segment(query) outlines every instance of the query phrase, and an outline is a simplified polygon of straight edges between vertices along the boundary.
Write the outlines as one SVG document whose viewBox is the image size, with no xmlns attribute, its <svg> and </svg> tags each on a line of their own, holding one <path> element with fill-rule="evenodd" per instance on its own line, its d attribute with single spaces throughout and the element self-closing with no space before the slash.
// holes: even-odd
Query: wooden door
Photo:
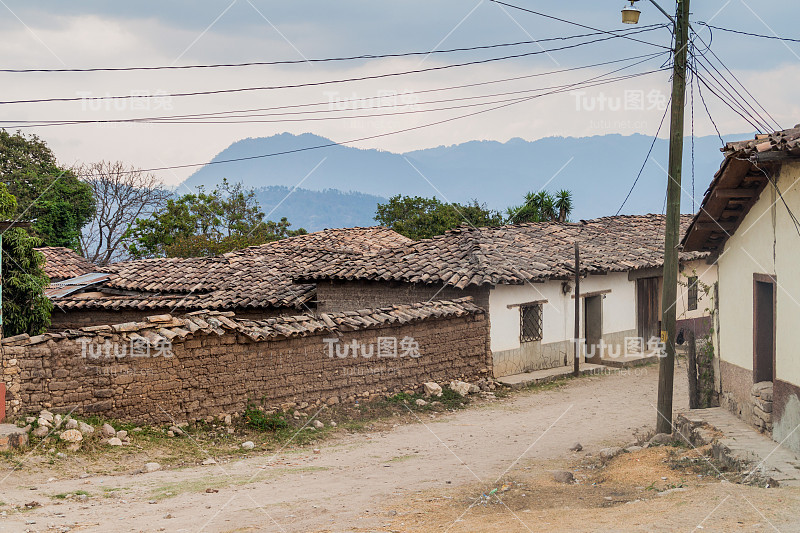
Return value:
<svg viewBox="0 0 800 533">
<path fill-rule="evenodd" d="M 602 307 L 603 295 L 597 295 L 584 298 L 584 320 L 587 361 L 594 363 L 599 363 L 602 357 L 600 342 L 603 334 L 602 325 Z"/>
<path fill-rule="evenodd" d="M 775 336 L 775 287 L 774 280 L 767 276 L 756 276 L 754 283 L 754 344 L 753 375 L 754 383 L 774 380 Z"/>
<path fill-rule="evenodd" d="M 659 301 L 659 278 L 642 278 L 637 280 L 637 311 L 638 335 L 643 339 L 646 347 L 649 340 L 654 337 L 660 338 Z"/>
</svg>

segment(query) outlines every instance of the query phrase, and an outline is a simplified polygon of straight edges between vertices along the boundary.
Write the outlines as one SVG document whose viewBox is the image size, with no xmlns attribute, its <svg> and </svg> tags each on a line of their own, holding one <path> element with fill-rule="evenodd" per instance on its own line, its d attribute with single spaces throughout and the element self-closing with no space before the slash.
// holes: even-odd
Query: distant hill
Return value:
<svg viewBox="0 0 800 533">
<path fill-rule="evenodd" d="M 552 137 L 531 141 L 515 138 L 504 143 L 493 141 L 476 141 L 415 151 L 403 154 L 337 145 L 333 147 L 223 164 L 205 165 L 184 182 L 190 188 L 200 185 L 214 186 L 224 178 L 256 188 L 268 187 L 261 201 L 268 213 L 277 194 L 281 192 L 273 187 L 303 188 L 289 196 L 274 215 L 287 216 L 295 228 L 302 225 L 308 229 L 373 223 L 375 202 L 396 194 L 434 196 L 454 202 L 466 202 L 475 198 L 492 208 L 501 210 L 518 203 L 527 191 L 569 189 L 574 192 L 575 208 L 572 218 L 576 220 L 615 214 L 627 194 L 650 146 L 653 138 L 638 134 L 627 136 L 615 134 L 582 138 Z M 658 139 L 648 164 L 624 210 L 624 214 L 662 212 L 665 198 L 668 140 Z M 214 157 L 213 161 L 285 152 L 331 143 L 329 139 L 311 134 L 295 135 L 286 133 L 265 138 L 248 138 L 236 142 Z M 695 138 L 695 172 L 694 199 L 698 203 L 722 160 L 719 138 L 712 136 Z M 691 150 L 689 137 L 685 143 L 682 212 L 692 212 Z M 730 139 L 748 138 L 751 134 L 741 134 Z M 362 193 L 348 196 L 341 191 Z M 320 196 L 309 196 L 313 190 Z"/>
<path fill-rule="evenodd" d="M 276 221 L 285 216 L 291 224 L 291 229 L 304 228 L 310 232 L 322 230 L 328 228 L 365 226 L 375 225 L 374 215 L 378 203 L 385 202 L 386 198 L 355 192 L 344 192 L 332 189 L 321 191 L 315 191 L 299 188 L 290 194 L 291 188 L 284 186 L 270 186 L 256 189 L 256 195 L 268 219 Z"/>
</svg>

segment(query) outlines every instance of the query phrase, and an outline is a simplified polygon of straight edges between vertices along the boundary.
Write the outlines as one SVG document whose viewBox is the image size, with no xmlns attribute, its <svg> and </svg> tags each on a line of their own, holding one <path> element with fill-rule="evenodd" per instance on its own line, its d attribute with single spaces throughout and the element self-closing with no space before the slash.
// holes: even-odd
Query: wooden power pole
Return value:
<svg viewBox="0 0 800 533">
<path fill-rule="evenodd" d="M 670 141 L 668 175 L 665 243 L 663 277 L 661 342 L 665 344 L 666 354 L 660 360 L 657 408 L 658 412 L 656 427 L 657 433 L 672 433 L 672 417 L 675 345 L 677 282 L 679 255 L 681 182 L 684 134 L 684 114 L 687 70 L 690 0 L 678 0 L 675 22 L 674 67 L 672 87 Z"/>
<path fill-rule="evenodd" d="M 576 241 L 574 245 L 575 257 L 575 306 L 574 329 L 574 366 L 573 373 L 576 378 L 580 373 L 580 305 L 581 300 L 580 295 L 580 255 L 578 242 Z"/>
</svg>

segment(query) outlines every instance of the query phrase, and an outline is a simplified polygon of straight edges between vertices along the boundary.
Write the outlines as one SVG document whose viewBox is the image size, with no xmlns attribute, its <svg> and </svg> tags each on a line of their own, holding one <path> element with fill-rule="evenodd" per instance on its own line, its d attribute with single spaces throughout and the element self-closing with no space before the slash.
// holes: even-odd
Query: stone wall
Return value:
<svg viewBox="0 0 800 533">
<path fill-rule="evenodd" d="M 485 312 L 470 303 L 435 302 L 413 306 L 396 306 L 367 313 L 331 314 L 272 319 L 258 323 L 227 318 L 222 313 L 174 318 L 167 315 L 150 318 L 148 322 L 86 328 L 81 332 L 4 339 L 2 360 L 3 380 L 8 386 L 7 399 L 12 416 L 47 408 L 62 412 L 74 410 L 81 415 L 93 414 L 140 423 L 168 423 L 242 412 L 250 401 L 278 408 L 301 402 L 330 404 L 372 394 L 388 393 L 415 388 L 428 381 L 471 380 L 492 375 Z M 148 356 L 131 356 L 128 343 L 155 338 L 172 340 L 169 351 L 165 343 L 153 344 Z M 398 357 L 378 357 L 378 338 L 398 339 Z M 411 339 L 418 344 L 418 357 L 404 353 L 404 339 Z M 359 357 L 341 357 L 354 340 L 360 347 Z M 372 345 L 372 357 L 363 356 Z"/>
</svg>

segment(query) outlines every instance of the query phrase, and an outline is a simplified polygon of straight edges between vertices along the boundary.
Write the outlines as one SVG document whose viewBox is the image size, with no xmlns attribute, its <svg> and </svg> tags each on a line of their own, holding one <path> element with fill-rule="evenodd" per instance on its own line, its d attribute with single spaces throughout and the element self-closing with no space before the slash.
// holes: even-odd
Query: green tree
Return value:
<svg viewBox="0 0 800 533">
<path fill-rule="evenodd" d="M 555 196 L 543 190 L 536 193 L 530 192 L 525 195 L 524 205 L 507 208 L 507 223 L 542 222 L 556 221 L 561 222 L 566 222 L 573 209 L 572 192 L 565 190 L 558 191 Z"/>
<path fill-rule="evenodd" d="M 10 336 L 24 333 L 35 335 L 44 332 L 50 324 L 52 304 L 43 292 L 50 282 L 42 269 L 44 262 L 44 256 L 33 248 L 40 245 L 41 241 L 28 235 L 26 231 L 20 228 L 12 228 L 5 231 L 2 236 L 2 299 L 3 335 Z M 16 200 L 4 184 L 0 184 L 0 216 L 3 220 L 10 219 L 18 208 Z"/>
<path fill-rule="evenodd" d="M 215 255 L 238 249 L 307 233 L 304 229 L 290 230 L 290 224 L 285 217 L 278 222 L 266 220 L 253 191 L 244 189 L 240 183 L 232 185 L 226 180 L 211 192 L 206 192 L 203 186 L 198 187 L 198 192 L 167 200 L 166 205 L 147 219 L 138 219 L 126 233 L 127 249 L 132 258 L 161 257 L 191 257 Z"/>
<path fill-rule="evenodd" d="M 53 153 L 41 139 L 34 135 L 27 136 L 20 133 L 10 134 L 4 130 L 0 130 L 0 180 L 17 200 L 16 211 L 10 216 L 27 220 L 34 220 L 32 227 L 35 234 L 45 246 L 63 246 L 79 250 L 81 229 L 95 215 L 95 201 L 91 186 L 81 181 L 71 170 L 59 167 Z"/>
<path fill-rule="evenodd" d="M 444 203 L 435 198 L 414 197 L 397 195 L 384 204 L 378 204 L 376 212 L 375 220 L 401 234 L 413 239 L 423 239 L 443 234 L 448 230 L 463 224 L 467 224 L 476 227 L 496 226 L 502 224 L 503 218 L 500 213 L 489 209 L 475 200 L 463 205 L 456 203 Z"/>
</svg>

